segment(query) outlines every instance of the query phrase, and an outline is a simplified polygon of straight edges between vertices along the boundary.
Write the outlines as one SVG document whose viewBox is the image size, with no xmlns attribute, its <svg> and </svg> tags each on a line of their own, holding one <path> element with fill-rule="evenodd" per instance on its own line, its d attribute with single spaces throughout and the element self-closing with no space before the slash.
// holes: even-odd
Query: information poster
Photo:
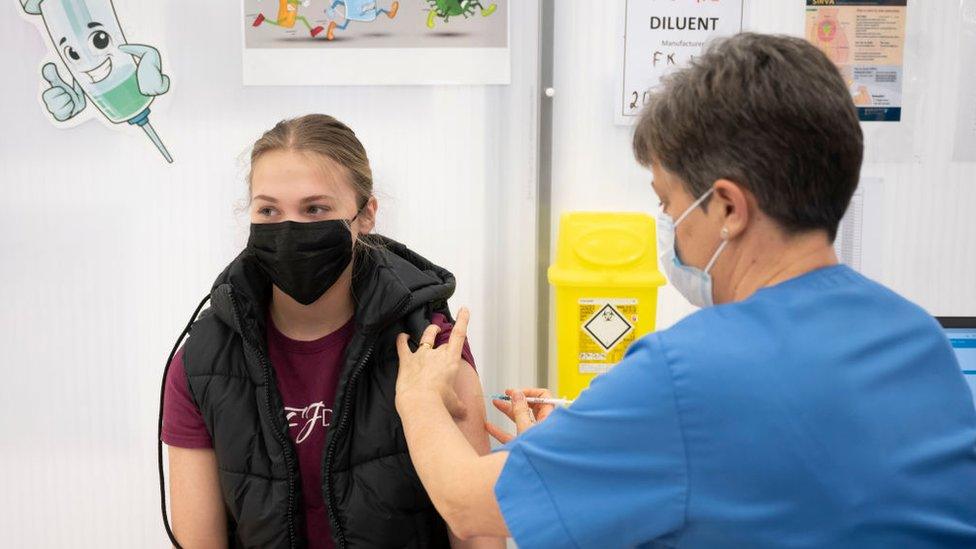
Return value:
<svg viewBox="0 0 976 549">
<path fill-rule="evenodd" d="M 617 124 L 633 124 L 642 108 L 649 98 L 651 90 L 658 85 L 664 75 L 685 65 L 702 51 L 709 39 L 736 34 L 742 30 L 743 0 L 626 0 L 623 56 L 622 87 L 616 110 L 615 119 Z"/>
<path fill-rule="evenodd" d="M 902 111 L 903 65 L 907 0 L 806 0 L 805 34 L 807 39 L 823 51 L 837 65 L 849 88 L 862 121 L 896 122 L 901 120 Z"/>
</svg>

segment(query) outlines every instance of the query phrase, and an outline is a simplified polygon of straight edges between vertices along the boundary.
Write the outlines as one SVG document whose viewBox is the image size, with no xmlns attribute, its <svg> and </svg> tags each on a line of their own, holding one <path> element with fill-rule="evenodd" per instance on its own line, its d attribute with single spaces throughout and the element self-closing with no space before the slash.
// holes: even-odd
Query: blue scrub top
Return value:
<svg viewBox="0 0 976 549">
<path fill-rule="evenodd" d="M 519 547 L 691 547 L 695 548 L 818 547 L 844 548 L 976 547 L 976 417 L 972 397 L 951 348 L 938 324 L 920 308 L 845 266 L 833 266 L 761 290 L 747 300 L 698 311 L 670 329 L 654 333 L 633 344 L 622 363 L 596 379 L 571 407 L 555 411 L 548 419 L 500 449 L 510 452 L 494 491 L 507 524 Z"/>
</svg>

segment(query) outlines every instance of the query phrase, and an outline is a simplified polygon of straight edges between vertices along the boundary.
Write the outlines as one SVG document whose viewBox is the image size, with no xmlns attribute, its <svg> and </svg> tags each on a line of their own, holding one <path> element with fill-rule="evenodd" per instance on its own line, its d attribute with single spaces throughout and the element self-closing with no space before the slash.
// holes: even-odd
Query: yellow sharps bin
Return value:
<svg viewBox="0 0 976 549">
<path fill-rule="evenodd" d="M 572 212 L 563 215 L 560 222 L 555 264 L 548 269 L 548 281 L 555 287 L 556 307 L 557 382 L 554 394 L 572 399 L 576 398 L 595 376 L 608 370 L 621 360 L 630 344 L 638 338 L 654 330 L 656 317 L 658 288 L 666 282 L 657 265 L 655 219 L 647 214 L 615 212 Z"/>
</svg>

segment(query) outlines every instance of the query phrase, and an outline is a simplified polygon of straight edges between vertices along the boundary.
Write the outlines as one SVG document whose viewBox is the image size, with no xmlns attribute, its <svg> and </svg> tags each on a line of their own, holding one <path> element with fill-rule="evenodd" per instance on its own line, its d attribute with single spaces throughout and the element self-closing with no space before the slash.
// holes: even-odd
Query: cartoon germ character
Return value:
<svg viewBox="0 0 976 549">
<path fill-rule="evenodd" d="M 376 20 L 379 15 L 385 14 L 388 18 L 392 19 L 396 16 L 399 6 L 399 1 L 393 1 L 389 9 L 377 9 L 375 0 L 334 0 L 329 8 L 326 12 L 328 17 L 335 19 L 335 8 L 340 5 L 344 7 L 345 15 L 343 23 L 340 25 L 334 20 L 329 23 L 328 30 L 326 36 L 327 40 L 333 40 L 335 30 L 345 30 L 351 21 L 370 22 Z"/>
<path fill-rule="evenodd" d="M 481 16 L 486 17 L 491 15 L 497 10 L 497 3 L 490 4 L 487 8 L 483 6 L 479 0 L 426 0 L 430 6 L 426 24 L 428 28 L 433 29 L 435 26 L 435 19 L 440 17 L 446 24 L 451 16 L 462 16 L 467 18 L 475 13 L 475 8 L 479 8 Z"/>
<path fill-rule="evenodd" d="M 111 0 L 20 0 L 25 13 L 40 16 L 54 49 L 69 72 L 69 79 L 63 79 L 55 63 L 45 63 L 40 72 L 49 85 L 41 94 L 45 108 L 57 122 L 65 122 L 75 118 L 85 110 L 89 99 L 103 116 L 113 124 L 128 123 L 142 128 L 168 162 L 173 160 L 149 121 L 150 105 L 156 96 L 164 94 L 170 89 L 170 78 L 163 73 L 159 51 L 153 46 L 129 43 L 124 36 Z"/>
<path fill-rule="evenodd" d="M 269 24 L 290 29 L 295 27 L 297 21 L 301 21 L 308 30 L 311 36 L 315 37 L 325 29 L 321 26 L 312 26 L 306 17 L 299 15 L 298 12 L 300 7 L 308 7 L 310 4 L 310 0 L 279 0 L 278 18 L 274 20 L 266 18 L 263 13 L 259 13 L 252 24 L 253 27 L 257 27 L 266 22 Z"/>
</svg>

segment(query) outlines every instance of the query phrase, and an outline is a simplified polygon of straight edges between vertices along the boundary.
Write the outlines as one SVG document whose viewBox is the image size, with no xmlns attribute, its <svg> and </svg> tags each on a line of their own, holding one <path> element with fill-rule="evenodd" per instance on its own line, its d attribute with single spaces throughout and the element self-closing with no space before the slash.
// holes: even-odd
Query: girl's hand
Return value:
<svg viewBox="0 0 976 549">
<path fill-rule="evenodd" d="M 409 345 L 409 335 L 403 334 L 398 335 L 397 344 L 400 361 L 396 387 L 395 401 L 398 411 L 415 399 L 440 399 L 453 417 L 462 418 L 465 413 L 465 408 L 454 389 L 456 376 L 462 360 L 461 354 L 465 340 L 469 317 L 468 309 L 462 308 L 446 345 L 434 348 L 436 336 L 441 329 L 435 325 L 429 326 L 422 335 L 419 347 L 416 352 L 411 352 Z"/>
<path fill-rule="evenodd" d="M 521 434 L 538 423 L 546 419 L 555 407 L 551 404 L 528 404 L 525 397 L 552 398 L 550 390 L 542 388 L 528 388 L 523 390 L 509 389 L 504 392 L 512 399 L 510 402 L 496 399 L 492 401 L 494 406 L 516 423 L 517 434 Z M 486 422 L 485 427 L 489 434 L 501 443 L 505 444 L 517 436 L 510 434 L 490 422 Z"/>
</svg>

